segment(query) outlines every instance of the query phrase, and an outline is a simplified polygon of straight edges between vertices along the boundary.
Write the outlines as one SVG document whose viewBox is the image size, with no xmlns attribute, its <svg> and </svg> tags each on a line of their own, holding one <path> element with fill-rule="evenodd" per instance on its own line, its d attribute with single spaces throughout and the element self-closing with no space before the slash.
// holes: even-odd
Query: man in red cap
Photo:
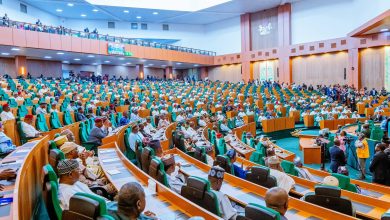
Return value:
<svg viewBox="0 0 390 220">
<path fill-rule="evenodd" d="M 14 115 L 13 114 L 10 110 L 10 108 L 8 104 L 5 104 L 1 107 L 3 107 L 3 111 L 0 113 L 1 121 L 3 121 L 15 119 Z"/>
<path fill-rule="evenodd" d="M 24 117 L 24 121 L 21 124 L 21 126 L 22 130 L 26 137 L 31 138 L 39 137 L 42 134 L 37 130 L 36 130 L 34 126 L 32 126 L 33 119 L 33 115 L 32 115 L 29 114 Z"/>
<path fill-rule="evenodd" d="M 102 118 L 98 117 L 96 118 L 95 119 L 95 125 L 90 132 L 90 134 L 88 140 L 89 142 L 94 143 L 100 146 L 102 143 L 102 139 L 108 135 L 108 130 L 103 128 L 103 122 Z"/>
</svg>

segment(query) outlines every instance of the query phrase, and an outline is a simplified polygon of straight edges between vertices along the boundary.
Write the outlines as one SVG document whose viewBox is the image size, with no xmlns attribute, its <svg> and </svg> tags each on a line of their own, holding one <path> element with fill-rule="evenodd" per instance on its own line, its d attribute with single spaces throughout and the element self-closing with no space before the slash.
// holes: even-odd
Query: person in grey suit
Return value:
<svg viewBox="0 0 390 220">
<path fill-rule="evenodd" d="M 108 135 L 108 131 L 107 130 L 103 128 L 103 122 L 102 118 L 95 118 L 95 125 L 90 132 L 89 139 L 88 137 L 88 142 L 90 142 L 98 144 L 100 146 L 102 143 L 102 139 Z"/>
</svg>

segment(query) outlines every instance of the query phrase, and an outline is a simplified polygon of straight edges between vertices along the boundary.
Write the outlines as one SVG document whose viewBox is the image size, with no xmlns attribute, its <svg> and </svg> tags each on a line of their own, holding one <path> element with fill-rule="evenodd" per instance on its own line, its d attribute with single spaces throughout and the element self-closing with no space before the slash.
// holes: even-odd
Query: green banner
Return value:
<svg viewBox="0 0 390 220">
<path fill-rule="evenodd" d="M 125 55 L 125 48 L 123 44 L 112 43 L 108 43 L 108 54 L 121 55 Z"/>
</svg>

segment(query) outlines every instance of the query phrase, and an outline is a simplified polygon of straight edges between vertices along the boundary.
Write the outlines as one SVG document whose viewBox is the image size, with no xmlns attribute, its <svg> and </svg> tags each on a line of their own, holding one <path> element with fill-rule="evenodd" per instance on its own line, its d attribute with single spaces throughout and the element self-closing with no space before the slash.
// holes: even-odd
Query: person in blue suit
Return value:
<svg viewBox="0 0 390 220">
<path fill-rule="evenodd" d="M 336 139 L 334 142 L 334 147 L 333 145 L 330 149 L 330 155 L 331 159 L 330 168 L 331 169 L 333 173 L 337 173 L 338 167 L 346 165 L 345 164 L 345 155 L 342 149 L 340 149 L 340 141 Z"/>
</svg>

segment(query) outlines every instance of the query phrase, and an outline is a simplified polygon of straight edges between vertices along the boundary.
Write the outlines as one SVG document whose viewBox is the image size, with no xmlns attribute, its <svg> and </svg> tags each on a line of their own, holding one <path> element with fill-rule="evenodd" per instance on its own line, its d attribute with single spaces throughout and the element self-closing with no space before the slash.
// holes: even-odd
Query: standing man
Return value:
<svg viewBox="0 0 390 220">
<path fill-rule="evenodd" d="M 344 166 L 345 164 L 345 157 L 344 153 L 342 149 L 340 149 L 340 140 L 336 139 L 334 142 L 334 146 L 331 147 L 329 151 L 330 151 L 330 155 L 331 159 L 330 168 L 331 169 L 333 173 L 337 173 L 338 167 L 340 166 Z"/>
<path fill-rule="evenodd" d="M 375 152 L 376 152 L 370 165 L 369 169 L 373 174 L 373 180 L 371 180 L 375 183 L 382 184 L 386 184 L 386 179 L 390 178 L 389 177 L 390 171 L 390 164 L 388 158 L 388 157 L 384 151 L 386 149 L 386 145 L 382 143 L 379 143 L 375 148 Z"/>
</svg>

